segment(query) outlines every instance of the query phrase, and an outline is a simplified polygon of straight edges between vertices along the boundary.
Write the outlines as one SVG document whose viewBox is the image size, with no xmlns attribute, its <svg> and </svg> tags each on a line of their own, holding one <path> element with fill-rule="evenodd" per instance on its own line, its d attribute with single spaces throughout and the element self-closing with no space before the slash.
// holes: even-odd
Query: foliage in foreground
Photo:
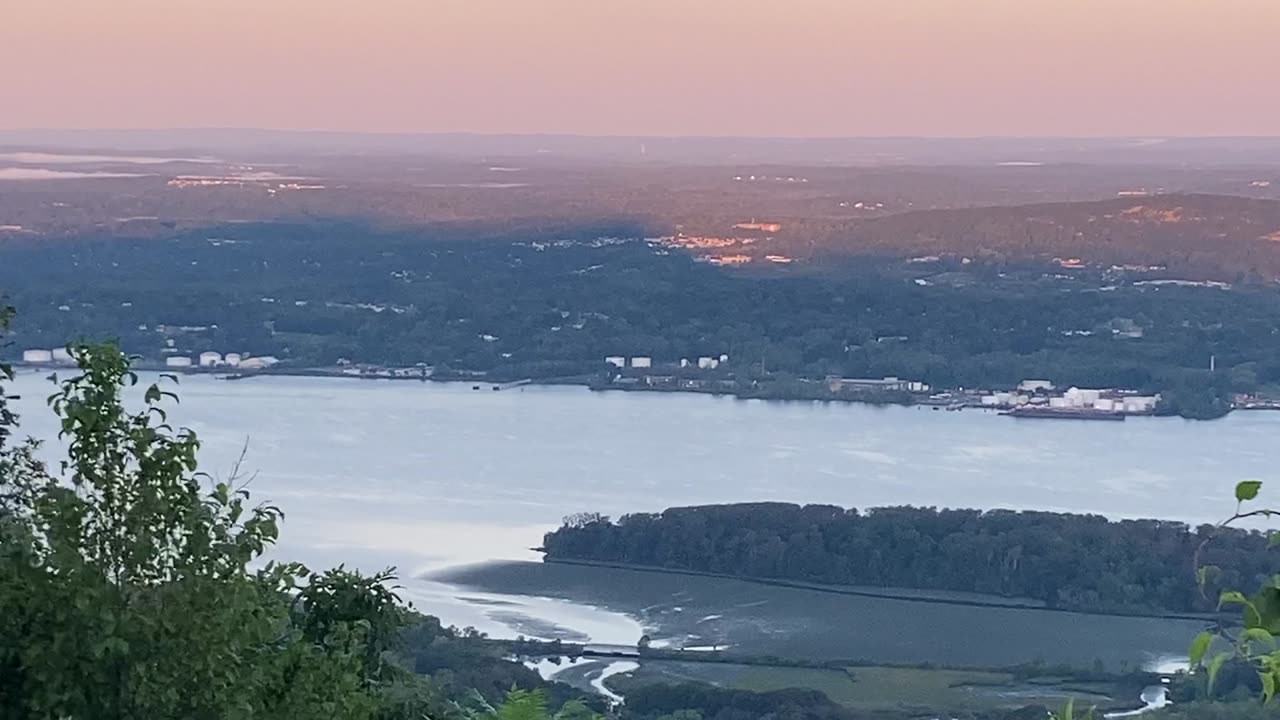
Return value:
<svg viewBox="0 0 1280 720">
<path fill-rule="evenodd" d="M 48 402 L 59 417 L 67 454 L 55 473 L 37 458 L 35 441 L 0 448 L 0 658 L 0 710 L 5 717 L 136 718 L 371 717 L 378 694 L 394 675 L 381 660 L 402 612 L 397 599 L 383 584 L 387 576 L 367 578 L 339 569 L 314 576 L 297 564 L 254 565 L 278 536 L 279 509 L 249 504 L 248 493 L 221 482 L 206 491 L 197 468 L 198 441 L 192 433 L 167 426 L 162 403 L 173 395 L 157 385 L 146 388 L 141 412 L 128 412 L 121 391 L 137 382 L 124 357 L 111 346 L 78 348 L 82 374 L 63 382 Z"/>
<path fill-rule="evenodd" d="M 1218 597 L 1218 609 L 1239 608 L 1238 621 L 1220 622 L 1213 628 L 1199 634 L 1193 641 L 1189 651 L 1190 663 L 1204 679 L 1203 696 L 1213 698 L 1224 692 L 1220 678 L 1225 674 L 1252 673 L 1256 678 L 1233 682 L 1230 691 L 1238 686 L 1260 694 L 1264 703 L 1270 703 L 1280 685 L 1280 573 L 1261 577 L 1256 591 L 1250 595 L 1236 589 L 1222 590 Z M 1220 530 L 1246 520 L 1280 516 L 1280 511 L 1265 508 L 1246 509 L 1247 504 L 1256 500 L 1262 488 L 1262 481 L 1251 480 L 1238 483 L 1235 489 L 1236 511 L 1215 527 Z M 1203 540 L 1195 555 L 1195 576 L 1202 593 L 1222 570 L 1205 560 L 1206 550 L 1217 539 L 1212 534 Z M 1269 546 L 1280 544 L 1280 533 L 1269 534 Z"/>
<path fill-rule="evenodd" d="M 67 457 L 53 470 L 39 459 L 37 441 L 14 442 L 17 419 L 7 412 L 0 392 L 0 718 L 68 720 L 186 718 L 194 720 L 269 719 L 407 720 L 411 718 L 494 718 L 539 720 L 548 716 L 543 693 L 516 691 L 495 709 L 474 692 L 476 703 L 458 703 L 395 661 L 408 622 L 415 619 L 389 586 L 391 571 L 368 577 L 340 568 L 314 574 L 299 564 L 263 562 L 263 555 L 276 540 L 281 513 L 275 506 L 252 505 L 244 488 L 213 481 L 198 471 L 196 435 L 167 425 L 163 403 L 177 397 L 157 384 L 143 389 L 141 410 L 128 411 L 121 395 L 138 382 L 123 355 L 112 346 L 84 346 L 74 350 L 82 374 L 62 382 L 48 402 L 58 417 Z M 592 717 L 585 706 L 565 704 L 572 718 Z M 0 366 L 0 380 L 10 379 L 9 370 Z"/>
</svg>

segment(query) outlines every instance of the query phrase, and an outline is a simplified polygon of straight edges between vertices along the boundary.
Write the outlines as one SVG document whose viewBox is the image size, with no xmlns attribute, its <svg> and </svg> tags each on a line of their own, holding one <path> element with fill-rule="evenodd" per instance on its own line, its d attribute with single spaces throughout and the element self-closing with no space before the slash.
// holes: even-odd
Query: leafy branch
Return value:
<svg viewBox="0 0 1280 720">
<path fill-rule="evenodd" d="M 1254 669 L 1261 685 L 1263 703 L 1270 702 L 1280 686 L 1280 645 L 1276 642 L 1280 633 L 1280 575 L 1273 575 L 1263 582 L 1255 594 L 1247 596 L 1239 590 L 1227 589 L 1220 591 L 1216 607 L 1220 611 L 1229 607 L 1238 607 L 1240 611 L 1239 623 L 1228 626 L 1220 615 L 1213 628 L 1203 631 L 1194 638 L 1189 650 L 1189 663 L 1192 670 L 1206 674 L 1206 695 L 1211 697 L 1221 670 L 1229 662 L 1246 663 Z M 1210 574 L 1218 569 L 1203 562 L 1204 551 L 1221 531 L 1246 520 L 1261 518 L 1268 519 L 1280 515 L 1280 511 L 1265 508 L 1245 510 L 1245 504 L 1256 500 L 1262 487 L 1262 481 L 1248 480 L 1237 484 L 1235 488 L 1236 510 L 1231 516 L 1218 523 L 1197 546 L 1193 559 L 1193 569 L 1201 597 L 1209 601 L 1207 586 Z M 1280 534 L 1269 533 L 1269 547 L 1280 543 Z M 1229 648 L 1210 653 L 1215 646 Z"/>
</svg>

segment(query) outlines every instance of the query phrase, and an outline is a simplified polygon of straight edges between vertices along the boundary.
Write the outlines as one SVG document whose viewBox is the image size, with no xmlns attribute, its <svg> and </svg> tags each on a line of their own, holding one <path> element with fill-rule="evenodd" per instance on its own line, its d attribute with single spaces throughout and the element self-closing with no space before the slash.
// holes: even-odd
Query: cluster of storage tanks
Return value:
<svg viewBox="0 0 1280 720">
<path fill-rule="evenodd" d="M 255 357 L 245 357 L 238 353 L 227 353 L 225 356 L 217 352 L 207 351 L 194 358 L 188 356 L 176 355 L 166 358 L 166 366 L 173 368 L 188 368 L 195 367 L 208 368 L 223 367 L 249 369 L 262 369 L 277 364 L 279 359 L 271 356 Z"/>
<path fill-rule="evenodd" d="M 1154 411 L 1158 400 L 1158 396 L 1116 395 L 1109 393 L 1104 397 L 1104 391 L 1093 389 L 1081 389 L 1072 387 L 1060 397 L 1049 398 L 1049 407 L 1092 409 L 1107 412 L 1146 413 Z"/>
<path fill-rule="evenodd" d="M 630 358 L 629 366 L 633 368 L 652 368 L 652 358 L 645 356 L 637 356 Z M 623 368 L 628 367 L 628 359 L 623 356 L 607 356 L 605 362 L 618 368 Z"/>
<path fill-rule="evenodd" d="M 272 356 L 247 357 L 239 353 L 228 353 L 224 355 L 218 352 L 206 351 L 195 357 L 183 355 L 173 355 L 166 358 L 165 365 L 170 368 L 180 369 L 197 367 L 206 368 L 224 367 L 251 370 L 268 368 L 278 363 L 278 359 Z M 26 349 L 22 355 L 22 363 L 28 365 L 73 365 L 75 361 L 70 352 L 64 348 L 55 349 Z"/>
<path fill-rule="evenodd" d="M 73 364 L 74 360 L 68 350 L 64 348 L 58 348 L 54 349 L 29 349 L 24 351 L 22 357 L 23 364 L 32 364 L 36 365 L 45 364 Z"/>
<path fill-rule="evenodd" d="M 981 403 L 985 406 L 1010 408 L 1028 405 L 1046 405 L 1051 408 L 1060 409 L 1094 410 L 1104 412 L 1115 412 L 1139 414 L 1153 412 L 1159 400 L 1159 396 L 1145 396 L 1122 394 L 1110 390 L 1086 389 L 1071 387 L 1061 395 L 1048 397 L 1010 392 L 1000 392 L 982 396 Z"/>
<path fill-rule="evenodd" d="M 646 356 L 639 356 L 628 358 L 624 356 L 608 356 L 604 359 L 606 364 L 621 368 L 627 367 L 645 369 L 653 367 L 653 358 Z M 728 361 L 729 355 L 723 354 L 718 357 L 706 356 L 696 358 L 696 366 L 700 369 L 716 369 L 720 364 Z M 689 358 L 683 358 L 678 362 L 681 368 L 690 368 L 694 364 Z"/>
</svg>

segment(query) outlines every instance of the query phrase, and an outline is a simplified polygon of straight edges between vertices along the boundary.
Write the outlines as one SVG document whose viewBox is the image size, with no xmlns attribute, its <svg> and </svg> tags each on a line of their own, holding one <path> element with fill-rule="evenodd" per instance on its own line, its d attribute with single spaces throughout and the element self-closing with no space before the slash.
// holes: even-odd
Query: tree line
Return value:
<svg viewBox="0 0 1280 720">
<path fill-rule="evenodd" d="M 887 507 L 861 511 L 825 505 L 751 503 L 669 509 L 659 514 L 627 514 L 616 521 L 594 514 L 574 515 L 543 540 L 546 557 L 652 566 L 738 576 L 832 584 L 956 591 L 1035 600 L 1057 609 L 1135 614 L 1213 611 L 1219 588 L 1252 587 L 1279 567 L 1264 535 L 1235 529 L 1191 528 L 1184 523 L 1155 520 L 1110 521 L 1102 516 L 1024 511 Z M 1211 568 L 1203 594 L 1191 566 L 1198 546 L 1210 536 L 1202 561 Z"/>
</svg>

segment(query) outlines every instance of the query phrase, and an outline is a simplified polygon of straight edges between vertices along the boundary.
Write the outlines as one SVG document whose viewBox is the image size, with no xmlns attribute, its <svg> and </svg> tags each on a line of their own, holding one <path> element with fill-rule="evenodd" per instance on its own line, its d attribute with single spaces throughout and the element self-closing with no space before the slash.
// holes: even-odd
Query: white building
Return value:
<svg viewBox="0 0 1280 720">
<path fill-rule="evenodd" d="M 607 356 L 604 360 L 606 364 L 612 365 L 619 368 L 623 368 L 626 367 L 626 358 L 622 356 Z"/>
<path fill-rule="evenodd" d="M 223 360 L 226 365 L 234 367 L 239 365 L 242 360 L 242 356 L 238 353 L 227 353 Z"/>
<path fill-rule="evenodd" d="M 192 359 L 187 356 L 171 356 L 166 358 L 166 366 L 172 368 L 190 368 L 193 364 Z"/>
<path fill-rule="evenodd" d="M 22 358 L 24 363 L 31 363 L 36 364 L 51 363 L 53 359 L 52 351 L 44 349 L 28 349 L 23 352 Z"/>
<path fill-rule="evenodd" d="M 698 357 L 698 369 L 715 369 L 718 365 L 720 361 L 715 358 L 707 356 Z"/>
<path fill-rule="evenodd" d="M 213 367 L 222 364 L 223 359 L 220 353 L 209 351 L 199 354 L 199 365 L 202 367 Z"/>
<path fill-rule="evenodd" d="M 51 351 L 53 363 L 73 363 L 74 360 L 70 351 L 65 348 L 55 348 Z"/>
<path fill-rule="evenodd" d="M 681 368 L 685 368 L 689 367 L 691 363 L 688 358 L 681 358 L 679 363 Z"/>
<path fill-rule="evenodd" d="M 242 359 L 239 366 L 241 368 L 255 370 L 265 369 L 279 363 L 278 357 L 270 356 L 264 356 L 260 357 L 251 357 Z"/>
<path fill-rule="evenodd" d="M 1028 379 L 1019 383 L 1017 389 L 1022 392 L 1031 393 L 1052 391 L 1054 388 L 1053 384 L 1047 380 L 1038 380 Z"/>
<path fill-rule="evenodd" d="M 647 356 L 637 356 L 631 358 L 631 368 L 652 368 L 652 359 Z"/>
</svg>

